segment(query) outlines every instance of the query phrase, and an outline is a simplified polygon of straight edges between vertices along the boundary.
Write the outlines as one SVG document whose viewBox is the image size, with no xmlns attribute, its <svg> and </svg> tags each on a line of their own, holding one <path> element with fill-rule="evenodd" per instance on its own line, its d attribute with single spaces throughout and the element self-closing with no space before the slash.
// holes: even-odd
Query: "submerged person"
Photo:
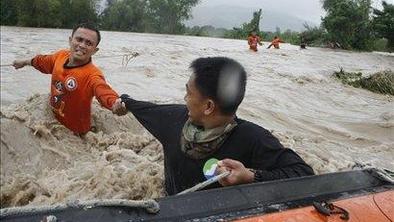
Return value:
<svg viewBox="0 0 394 222">
<path fill-rule="evenodd" d="M 306 43 L 304 37 L 301 37 L 300 42 L 300 49 L 306 49 Z"/>
<path fill-rule="evenodd" d="M 75 133 L 80 135 L 88 132 L 91 128 L 91 106 L 93 97 L 96 97 L 102 106 L 113 111 L 116 115 L 123 115 L 127 113 L 127 110 L 119 108 L 111 110 L 115 104 L 122 102 L 117 93 L 107 84 L 101 71 L 92 62 L 91 56 L 95 54 L 99 49 L 97 47 L 101 39 L 100 33 L 92 24 L 80 24 L 74 28 L 69 39 L 69 44 L 70 48 L 67 50 L 61 50 L 49 55 L 38 55 L 31 59 L 23 60 L 14 60 L 13 65 L 17 70 L 28 65 L 32 66 L 43 73 L 51 74 L 51 83 L 50 104 L 55 116 L 59 122 Z"/>
<path fill-rule="evenodd" d="M 251 34 L 250 36 L 249 34 L 248 40 L 248 44 L 250 48 L 250 50 L 252 50 L 256 52 L 258 51 L 257 47 L 258 43 L 261 47 L 262 44 L 261 39 L 256 33 L 256 32 L 253 31 Z"/>
<path fill-rule="evenodd" d="M 209 186 L 208 188 L 273 180 L 310 175 L 314 174 L 312 168 L 308 165 L 292 150 L 284 148 L 280 142 L 267 130 L 251 122 L 241 119 L 236 116 L 237 109 L 244 97 L 247 77 L 245 70 L 239 63 L 231 59 L 223 57 L 213 57 L 209 58 L 199 58 L 192 62 L 190 66 L 192 73 L 186 85 L 185 105 L 176 104 L 166 105 L 159 105 L 148 102 L 135 100 L 126 95 L 121 95 L 122 103 L 117 106 L 125 106 L 148 131 L 162 143 L 164 151 L 165 179 L 166 192 L 171 196 L 206 180 L 202 170 L 208 159 L 215 158 L 219 160 L 217 172 L 230 171 L 228 176 Z"/>
<path fill-rule="evenodd" d="M 284 41 L 283 41 L 277 36 L 275 36 L 271 43 L 267 48 L 268 49 L 270 49 L 273 45 L 275 49 L 279 49 L 280 47 L 279 48 L 279 43 L 284 43 Z"/>
</svg>

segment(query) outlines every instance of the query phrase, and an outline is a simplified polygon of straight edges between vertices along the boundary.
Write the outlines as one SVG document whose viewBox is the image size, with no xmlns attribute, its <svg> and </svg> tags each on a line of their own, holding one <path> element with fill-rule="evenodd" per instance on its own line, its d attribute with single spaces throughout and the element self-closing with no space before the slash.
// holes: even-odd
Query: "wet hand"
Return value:
<svg viewBox="0 0 394 222">
<path fill-rule="evenodd" d="M 12 66 L 16 69 L 18 69 L 22 68 L 27 65 L 30 65 L 30 60 L 14 60 L 12 64 Z"/>
<path fill-rule="evenodd" d="M 123 103 L 119 97 L 115 102 L 112 107 L 112 112 L 117 115 L 120 116 L 127 114 L 128 111 L 126 107 L 124 101 Z"/>
<path fill-rule="evenodd" d="M 249 183 L 253 182 L 254 178 L 254 173 L 253 173 L 246 168 L 242 163 L 236 160 L 228 159 L 222 159 L 224 160 L 218 161 L 218 165 L 216 169 L 216 174 L 218 175 L 226 171 L 230 171 L 230 175 L 218 181 L 223 186 L 227 186 L 241 184 Z"/>
</svg>

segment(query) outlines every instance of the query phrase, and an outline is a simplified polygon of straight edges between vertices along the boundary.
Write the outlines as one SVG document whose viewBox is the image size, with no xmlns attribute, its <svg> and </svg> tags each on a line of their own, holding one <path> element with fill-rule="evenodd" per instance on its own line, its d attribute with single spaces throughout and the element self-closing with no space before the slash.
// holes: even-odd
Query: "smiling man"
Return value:
<svg viewBox="0 0 394 222">
<path fill-rule="evenodd" d="M 15 60 L 12 65 L 17 69 L 30 65 L 43 73 L 51 74 L 51 89 L 50 104 L 54 113 L 56 118 L 65 126 L 76 134 L 83 134 L 89 131 L 91 127 L 91 105 L 93 97 L 96 97 L 102 106 L 113 111 L 116 115 L 124 115 L 127 110 L 123 109 L 118 105 L 116 110 L 112 109 L 114 105 L 120 103 L 118 95 L 106 82 L 102 73 L 92 62 L 91 57 L 99 50 L 98 45 L 101 39 L 100 33 L 92 24 L 80 24 L 73 29 L 72 34 L 69 38 L 70 50 L 61 50 L 49 55 L 38 55 L 31 59 L 25 60 Z"/>
<path fill-rule="evenodd" d="M 185 105 L 159 105 L 148 102 L 134 100 L 127 95 L 122 95 L 122 104 L 117 104 L 115 108 L 122 108 L 124 103 L 127 108 L 148 131 L 160 141 L 164 149 L 165 183 L 166 190 L 169 195 L 173 195 L 191 187 L 205 180 L 203 172 L 204 164 L 213 158 L 219 160 L 217 172 L 230 171 L 229 175 L 208 188 L 280 179 L 300 176 L 313 175 L 313 170 L 294 151 L 284 148 L 276 138 L 267 130 L 251 122 L 237 118 L 236 113 L 237 109 L 244 97 L 246 85 L 246 73 L 243 67 L 237 62 L 231 59 L 223 57 L 215 57 L 211 58 L 200 58 L 192 62 L 190 66 L 192 73 L 186 85 Z"/>
</svg>

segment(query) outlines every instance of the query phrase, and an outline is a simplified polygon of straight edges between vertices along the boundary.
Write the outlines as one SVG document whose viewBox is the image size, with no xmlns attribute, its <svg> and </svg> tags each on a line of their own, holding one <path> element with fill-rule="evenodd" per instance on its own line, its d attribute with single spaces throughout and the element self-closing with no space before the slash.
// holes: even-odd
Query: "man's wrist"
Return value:
<svg viewBox="0 0 394 222">
<path fill-rule="evenodd" d="M 248 175 L 249 173 L 248 179 L 249 183 L 256 182 L 255 180 L 256 172 L 257 170 L 250 168 L 248 168 Z"/>
<path fill-rule="evenodd" d="M 248 169 L 252 174 L 253 172 L 253 178 L 252 182 L 261 182 L 262 180 L 262 170 L 257 170 L 259 169 L 255 170 L 257 169 L 248 168 Z"/>
</svg>

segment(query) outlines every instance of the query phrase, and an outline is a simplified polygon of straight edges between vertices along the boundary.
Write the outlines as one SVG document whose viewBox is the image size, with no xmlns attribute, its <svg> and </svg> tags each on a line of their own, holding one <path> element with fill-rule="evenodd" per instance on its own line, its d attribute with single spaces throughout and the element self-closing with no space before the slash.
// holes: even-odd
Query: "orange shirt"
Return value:
<svg viewBox="0 0 394 222">
<path fill-rule="evenodd" d="M 274 38 L 271 43 L 275 48 L 279 48 L 279 43 L 283 43 L 283 41 L 279 38 Z"/>
<path fill-rule="evenodd" d="M 70 54 L 69 50 L 61 50 L 51 55 L 38 55 L 32 59 L 32 66 L 43 73 L 52 74 L 51 81 L 51 92 L 50 103 L 57 119 L 66 127 L 76 133 L 85 133 L 89 131 L 91 126 L 91 108 L 92 98 L 95 96 L 102 106 L 110 110 L 118 95 L 105 81 L 103 74 L 91 61 L 87 64 L 71 68 L 66 66 L 68 62 Z"/>
<path fill-rule="evenodd" d="M 257 47 L 257 45 L 261 40 L 259 36 L 249 36 L 248 39 L 248 44 L 252 47 Z"/>
</svg>

